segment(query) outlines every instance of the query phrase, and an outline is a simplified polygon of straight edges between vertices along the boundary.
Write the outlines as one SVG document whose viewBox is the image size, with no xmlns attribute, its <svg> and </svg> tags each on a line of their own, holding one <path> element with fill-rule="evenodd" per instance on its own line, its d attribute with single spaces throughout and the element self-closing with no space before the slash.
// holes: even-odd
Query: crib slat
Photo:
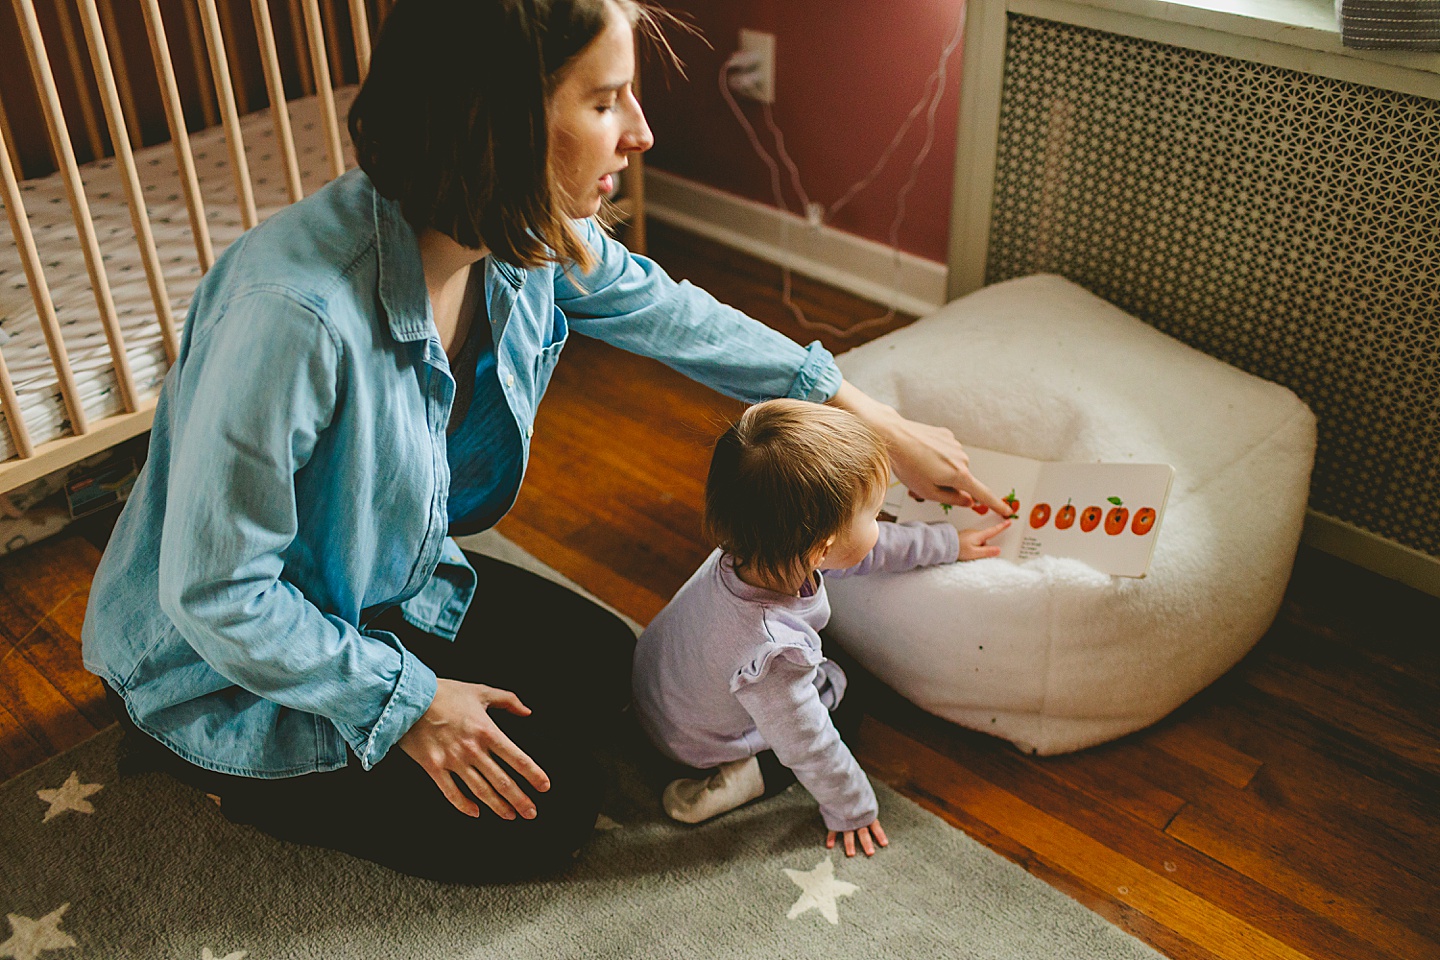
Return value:
<svg viewBox="0 0 1440 960">
<path fill-rule="evenodd" d="M 56 0 L 54 7 L 63 45 L 79 102 L 82 120 L 92 158 L 97 159 L 105 156 L 104 144 L 94 103 L 91 97 L 78 41 L 70 14 L 68 0 Z M 58 167 L 61 162 L 57 154 L 55 161 Z"/>
<path fill-rule="evenodd" d="M 173 364 L 178 355 L 178 340 L 162 269 L 156 248 L 132 151 L 96 0 L 78 0 L 82 23 L 90 49 L 92 64 L 98 80 L 116 158 L 123 173 L 132 225 L 138 240 L 149 287 L 167 358 Z"/>
<path fill-rule="evenodd" d="M 179 5 L 183 11 L 188 39 L 188 48 L 191 53 L 196 79 L 196 87 L 206 128 L 215 126 L 218 121 L 217 109 L 213 102 L 211 92 L 213 84 L 208 88 L 205 82 L 209 68 L 197 9 L 195 4 L 186 0 L 180 0 Z"/>
<path fill-rule="evenodd" d="M 4 357 L 3 348 L 0 348 L 0 409 L 4 412 L 14 444 L 21 458 L 33 457 L 34 446 L 24 421 L 18 397 Z M 6 184 L 5 199 L 7 210 L 11 206 L 11 192 L 18 194 L 18 184 L 14 185 L 13 192 L 9 185 L 15 182 L 12 135 L 5 117 L 2 106 L 0 106 L 0 140 L 4 140 L 3 158 L 0 162 L 6 166 L 7 173 L 3 176 Z M 25 213 L 17 205 L 16 214 L 23 218 Z M 12 233 L 14 225 L 12 215 Z"/>
<path fill-rule="evenodd" d="M 242 224 L 245 229 L 253 228 L 258 222 L 253 193 L 228 66 L 215 0 L 200 0 L 200 11 L 217 95 L 221 108 L 241 212 Z"/>
<path fill-rule="evenodd" d="M 183 111 L 158 0 L 141 0 L 150 45 L 160 87 L 172 143 L 181 177 L 193 239 L 201 272 L 208 271 L 214 261 L 214 254 Z"/>
<path fill-rule="evenodd" d="M 332 176 L 337 178 L 345 172 L 345 168 L 329 65 L 324 44 L 320 10 L 318 0 L 303 0 L 308 32 L 311 57 L 316 85 L 319 92 L 323 122 L 326 129 Z"/>
<path fill-rule="evenodd" d="M 217 0 L 218 8 L 218 21 L 221 25 L 221 35 L 225 43 L 227 58 L 227 67 L 231 72 L 230 77 L 239 114 L 246 115 L 251 112 L 247 80 L 245 74 L 245 59 L 240 55 L 230 56 L 238 42 L 239 33 L 236 17 L 230 0 Z"/>
<path fill-rule="evenodd" d="M 285 172 L 290 203 L 302 199 L 303 193 L 295 148 L 271 19 L 267 0 L 251 0 L 270 102 L 270 109 Z"/>
<path fill-rule="evenodd" d="M 16 148 L 13 130 L 10 125 L 3 103 L 3 98 L 0 98 L 0 138 L 4 141 L 10 163 L 12 164 L 17 173 L 18 177 L 23 179 L 24 174 L 22 161 Z"/>
<path fill-rule="evenodd" d="M 343 83 L 343 62 L 336 11 L 334 0 L 323 0 L 322 17 L 328 57 L 331 70 L 330 79 L 332 85 L 339 85 Z"/>
<path fill-rule="evenodd" d="M 73 432 L 78 436 L 88 432 L 89 426 L 83 408 L 40 259 L 23 205 L 20 188 L 10 158 L 8 136 L 5 150 L 0 151 L 0 185 L 4 191 L 4 201 L 13 237 L 22 260 L 29 288 L 44 334 Z M 13 436 L 17 421 L 29 444 L 28 433 L 19 414 L 18 400 L 14 417 L 7 412 Z"/>
<path fill-rule="evenodd" d="M 290 26 L 290 35 L 294 48 L 295 62 L 301 82 L 302 94 L 308 96 L 315 94 L 312 70 L 309 64 L 304 16 L 299 0 L 287 0 L 288 8 L 288 22 Z"/>
<path fill-rule="evenodd" d="M 118 387 L 125 410 L 131 412 L 137 410 L 138 400 L 120 327 L 79 171 L 52 75 L 32 0 L 13 0 L 18 17 L 22 23 L 26 49 L 37 84 L 43 93 L 41 98 L 54 151 L 61 162 L 63 178 L 101 320 L 108 341 Z"/>
<path fill-rule="evenodd" d="M 119 95 L 126 121 L 126 127 L 132 146 L 143 146 L 143 136 L 139 121 L 140 114 L 130 81 L 122 36 L 114 12 L 113 0 L 101 0 L 99 9 L 107 44 L 111 50 L 110 61 L 117 82 Z"/>
<path fill-rule="evenodd" d="M 348 0 L 357 58 L 357 80 L 363 82 L 368 70 L 371 49 L 366 0 Z"/>
<path fill-rule="evenodd" d="M 21 414 L 19 400 L 6 364 L 2 349 L 0 349 L 0 410 L 3 410 L 14 443 L 20 458 L 27 459 L 34 456 L 34 446 Z"/>
</svg>

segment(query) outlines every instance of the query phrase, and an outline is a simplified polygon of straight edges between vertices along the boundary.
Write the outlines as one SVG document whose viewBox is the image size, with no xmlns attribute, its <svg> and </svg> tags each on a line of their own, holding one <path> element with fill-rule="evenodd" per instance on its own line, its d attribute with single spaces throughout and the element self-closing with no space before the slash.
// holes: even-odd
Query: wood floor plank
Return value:
<svg viewBox="0 0 1440 960">
<path fill-rule="evenodd" d="M 1299 824 L 1343 835 L 1348 856 L 1377 857 L 1434 883 L 1440 871 L 1440 830 L 1436 830 L 1436 812 L 1440 805 L 1440 793 L 1426 796 L 1387 780 L 1374 752 L 1366 753 L 1367 771 L 1356 769 L 1332 744 L 1322 724 L 1305 724 L 1304 717 L 1285 710 L 1283 705 L 1263 696 L 1253 695 L 1241 703 L 1228 699 L 1227 709 L 1213 708 L 1197 714 L 1191 723 L 1263 757 L 1265 765 L 1243 794 L 1221 797 L 1204 789 L 1188 797 L 1211 806 L 1232 805 L 1245 809 L 1258 804 L 1264 809 L 1286 809 Z"/>
<path fill-rule="evenodd" d="M 1384 656 L 1379 656 L 1359 644 L 1336 633 L 1316 633 L 1287 620 L 1280 623 L 1271 631 L 1275 657 L 1310 676 L 1314 681 L 1344 698 L 1367 704 L 1377 709 L 1394 711 L 1409 722 L 1432 733 L 1440 733 L 1440 704 L 1435 696 L 1440 687 L 1440 677 L 1415 674 Z M 1436 603 L 1428 646 L 1440 646 L 1434 642 L 1440 638 L 1440 603 Z"/>
<path fill-rule="evenodd" d="M 1248 960 L 1304 960 L 1309 956 L 1199 896 L 1169 878 L 1104 845 L 1083 832 L 1029 804 L 969 770 L 961 772 L 923 744 L 878 724 L 870 728 L 873 750 L 882 756 L 906 756 L 927 769 L 927 781 L 942 788 L 930 792 L 972 817 L 1018 840 L 1038 857 L 1103 891 L 1145 916 L 1156 919 L 1181 936 L 1220 957 Z"/>
<path fill-rule="evenodd" d="M 530 526 L 521 518 L 513 514 L 501 521 L 497 528 L 500 533 L 536 556 L 545 558 L 545 562 L 583 586 L 604 601 L 642 624 L 648 623 L 669 599 L 617 575 L 602 563 L 570 548 Z"/>
<path fill-rule="evenodd" d="M 68 536 L 51 538 L 32 545 L 19 552 L 0 558 L 0 589 L 17 607 L 37 622 L 78 590 L 87 589 L 99 561 L 100 553 L 88 541 L 78 537 Z"/>
<path fill-rule="evenodd" d="M 889 729 L 926 747 L 925 762 L 909 749 L 897 760 L 863 742 L 856 753 L 867 769 L 876 763 L 889 783 L 906 793 L 913 782 L 932 795 L 948 797 L 949 784 L 956 778 L 979 777 L 1149 870 L 1163 875 L 1224 912 L 1244 918 L 1262 930 L 1315 957 L 1343 957 L 1349 960 L 1411 960 L 1376 948 L 1364 932 L 1351 931 L 1325 915 L 1318 914 L 1157 829 L 1145 827 L 1105 800 L 1077 796 L 1073 787 L 1051 773 L 1049 758 L 1028 757 L 995 739 L 959 729 L 922 714 L 911 705 L 889 703 L 881 699 L 871 712 Z M 884 775 L 885 770 L 898 770 L 907 778 L 902 785 Z M 1103 745 L 1081 755 L 1108 751 Z M 1215 782 L 1232 794 L 1234 788 Z M 1170 758 L 1179 767 L 1189 766 Z M 1169 756 L 1156 749 L 1156 756 Z"/>
<path fill-rule="evenodd" d="M 1304 632 L 1323 641 L 1343 644 L 1369 660 L 1411 677 L 1426 678 L 1433 686 L 1440 686 L 1440 644 L 1435 643 L 1435 625 L 1440 622 L 1440 597 L 1431 596 L 1319 551 L 1300 550 L 1281 618 L 1303 628 Z"/>
<path fill-rule="evenodd" d="M 1163 784 L 1152 772 L 1134 761 L 1140 745 L 1125 743 L 1102 753 L 1072 754 L 1047 760 L 1047 766 L 1053 775 L 1074 787 L 1080 793 L 1099 799 L 1156 829 L 1163 829 L 1185 805 L 1184 794 L 1173 793 L 1175 782 Z"/>
<path fill-rule="evenodd" d="M 106 701 L 102 682 L 84 667 L 81 654 L 80 633 L 89 591 L 80 591 L 68 598 L 47 616 L 17 647 L 16 655 L 23 657 L 87 719 L 98 729 L 108 725 L 113 719 Z"/>
<path fill-rule="evenodd" d="M 0 665 L 0 700 L 13 715 L 23 729 L 53 755 L 82 742 L 101 728 L 90 721 L 43 675 L 24 656 L 12 651 Z"/>
<path fill-rule="evenodd" d="M 1192 803 L 1175 818 L 1165 832 L 1196 850 L 1348 930 L 1371 937 L 1398 958 L 1440 957 L 1440 936 L 1427 936 L 1427 931 L 1435 930 L 1433 889 L 1427 899 L 1422 879 L 1379 868 L 1372 859 L 1337 852 L 1345 846 L 1339 838 L 1322 833 L 1297 834 L 1283 819 L 1247 809 L 1241 816 L 1233 808 L 1223 813 Z M 1416 891 L 1420 896 L 1405 896 L 1405 890 Z"/>
<path fill-rule="evenodd" d="M 1192 725 L 1170 723 L 1159 725 L 1146 741 L 1174 757 L 1212 774 L 1238 790 L 1246 787 L 1263 763 L 1235 749 L 1223 742 L 1210 737 Z"/>
<path fill-rule="evenodd" d="M 1051 775 L 1071 786 L 1077 793 L 1105 803 L 1158 830 L 1162 830 L 1184 806 L 1192 790 L 1186 786 L 1201 778 L 1200 771 L 1191 772 L 1185 769 L 1180 761 L 1151 747 L 1144 740 L 1129 738 L 1100 750 L 1047 758 L 1045 767 Z"/>
<path fill-rule="evenodd" d="M 39 619 L 35 614 L 24 607 L 6 590 L 3 578 L 0 578 L 0 656 L 7 654 L 34 628 Z"/>
<path fill-rule="evenodd" d="M 605 582 L 619 579 L 635 590 L 645 583 L 644 592 L 663 601 L 671 596 L 698 563 L 691 543 L 672 541 L 644 512 L 625 509 L 606 511 L 594 504 L 584 507 L 572 503 L 561 495 L 518 504 L 507 521 L 513 518 L 564 551 L 569 562 L 578 562 L 581 557 L 603 557 L 604 573 L 593 563 L 586 563 L 585 569 Z M 644 538 L 616 538 L 615 531 L 621 527 L 646 533 Z M 509 530 L 502 520 L 501 531 Z"/>
<path fill-rule="evenodd" d="M 9 698 L 0 699 L 0 784 L 32 768 L 54 755 L 53 751 L 30 734 L 5 705 Z M 0 661 L 0 670 L 4 662 Z"/>
<path fill-rule="evenodd" d="M 1435 732 L 1412 716 L 1355 699 L 1341 700 L 1328 685 L 1317 681 L 1312 671 L 1280 657 L 1271 657 L 1257 669 L 1247 672 L 1244 680 L 1255 689 L 1272 697 L 1288 701 L 1296 708 L 1324 722 L 1353 735 L 1375 749 L 1383 750 L 1427 774 L 1440 776 L 1440 750 L 1436 749 L 1437 738 Z"/>
</svg>

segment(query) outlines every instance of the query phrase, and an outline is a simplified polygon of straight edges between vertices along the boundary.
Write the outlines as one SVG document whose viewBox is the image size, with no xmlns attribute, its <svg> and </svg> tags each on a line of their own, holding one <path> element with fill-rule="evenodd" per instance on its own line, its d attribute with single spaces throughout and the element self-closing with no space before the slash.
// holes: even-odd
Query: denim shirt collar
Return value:
<svg viewBox="0 0 1440 960">
<path fill-rule="evenodd" d="M 378 259 L 378 294 L 386 312 L 391 333 L 399 343 L 428 339 L 433 329 L 433 321 L 416 233 L 402 215 L 399 204 L 373 190 L 373 206 Z M 525 271 L 487 255 L 485 284 L 492 322 L 503 323 L 507 319 L 516 294 L 525 282 Z"/>
</svg>

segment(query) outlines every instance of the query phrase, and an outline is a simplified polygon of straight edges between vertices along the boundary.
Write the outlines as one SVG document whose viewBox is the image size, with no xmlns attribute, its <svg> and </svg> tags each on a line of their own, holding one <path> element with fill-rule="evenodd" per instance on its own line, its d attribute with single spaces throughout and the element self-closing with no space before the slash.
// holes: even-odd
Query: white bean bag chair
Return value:
<svg viewBox="0 0 1440 960">
<path fill-rule="evenodd" d="M 1315 417 L 1293 393 L 1192 349 L 1058 276 L 1039 275 L 990 286 L 838 358 L 847 379 L 910 418 L 951 428 L 961 442 L 1044 460 L 1162 462 L 1177 470 L 1146 578 L 1107 576 L 1075 560 L 1041 557 L 1019 563 L 992 559 L 831 582 L 831 637 L 892 688 L 932 714 L 1009 740 L 1026 752 L 1054 754 L 1096 745 L 1156 722 L 1225 672 L 1252 648 L 1276 616 L 1298 547 L 1315 447 Z"/>
</svg>

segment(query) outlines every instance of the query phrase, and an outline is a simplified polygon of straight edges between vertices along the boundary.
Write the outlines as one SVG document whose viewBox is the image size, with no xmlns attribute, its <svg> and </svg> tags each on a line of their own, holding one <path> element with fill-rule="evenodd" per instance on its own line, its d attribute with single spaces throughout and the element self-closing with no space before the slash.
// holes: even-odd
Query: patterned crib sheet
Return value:
<svg viewBox="0 0 1440 960">
<path fill-rule="evenodd" d="M 21 183 L 22 201 L 34 237 L 86 415 L 92 421 L 123 412 L 117 379 L 62 178 L 59 173 Z M 111 157 L 82 166 L 81 175 L 139 397 L 156 395 L 167 370 L 167 362 L 118 163 Z M 6 231 L 0 238 L 0 343 L 32 440 L 37 446 L 73 432 L 14 238 Z M 177 326 L 181 324 L 201 274 L 173 148 L 167 141 L 137 150 L 135 156 L 149 218 Z M 213 248 L 217 256 L 244 231 L 223 127 L 212 127 L 190 137 Z M 260 220 L 289 203 L 282 158 L 268 109 L 243 116 L 240 129 Z M 308 97 L 288 103 L 304 193 L 308 196 L 331 178 L 319 97 Z M 9 427 L 0 411 L 0 462 L 17 455 Z M 356 88 L 343 86 L 334 93 L 342 124 Z M 354 165 L 352 149 L 342 129 L 346 168 Z"/>
</svg>

